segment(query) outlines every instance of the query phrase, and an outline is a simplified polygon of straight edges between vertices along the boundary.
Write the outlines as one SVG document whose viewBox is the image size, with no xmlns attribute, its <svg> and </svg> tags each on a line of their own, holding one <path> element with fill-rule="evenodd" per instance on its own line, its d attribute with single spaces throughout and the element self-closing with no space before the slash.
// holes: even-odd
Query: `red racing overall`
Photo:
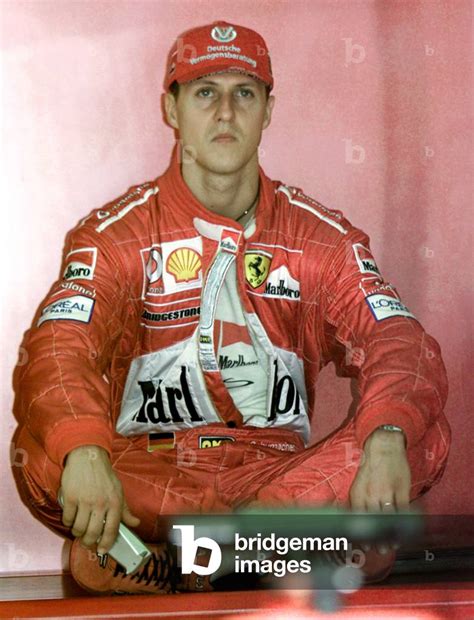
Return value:
<svg viewBox="0 0 474 620">
<path fill-rule="evenodd" d="M 149 542 L 154 538 L 158 514 L 204 511 L 226 511 L 255 502 L 270 504 L 346 503 L 365 439 L 381 424 L 394 424 L 405 430 L 412 477 L 412 499 L 427 490 L 443 473 L 451 436 L 443 412 L 448 384 L 439 347 L 400 300 L 394 288 L 383 280 L 370 250 L 368 237 L 335 211 L 328 210 L 300 190 L 269 179 L 260 168 L 260 196 L 254 223 L 245 232 L 235 221 L 208 211 L 197 201 L 183 181 L 175 151 L 171 167 L 157 180 L 132 188 L 125 196 L 89 214 L 67 237 L 60 277 L 43 301 L 23 342 L 28 362 L 15 370 L 17 430 L 14 447 L 25 450 L 24 467 L 16 468 L 27 500 L 40 520 L 67 536 L 56 500 L 65 456 L 76 447 L 95 444 L 108 451 L 132 511 L 142 520 L 138 532 Z M 249 335 L 266 355 L 269 370 L 265 417 L 247 419 L 235 406 L 216 361 L 215 308 L 221 284 L 231 264 L 236 266 L 238 290 Z M 340 375 L 357 377 L 361 399 L 353 420 L 322 443 L 309 447 L 311 422 L 316 401 L 315 384 L 320 369 L 333 360 Z M 258 279 L 249 271 L 249 264 L 261 265 Z"/>
</svg>

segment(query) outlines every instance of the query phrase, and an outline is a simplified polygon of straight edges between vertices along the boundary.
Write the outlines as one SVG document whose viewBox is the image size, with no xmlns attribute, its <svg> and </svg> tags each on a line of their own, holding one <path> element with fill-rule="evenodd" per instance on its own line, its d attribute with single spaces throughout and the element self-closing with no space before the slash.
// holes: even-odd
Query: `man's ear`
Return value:
<svg viewBox="0 0 474 620">
<path fill-rule="evenodd" d="M 169 125 L 175 129 L 179 129 L 177 117 L 176 98 L 170 93 L 164 93 L 164 103 L 166 119 Z"/>
<path fill-rule="evenodd" d="M 275 97 L 272 95 L 270 95 L 267 100 L 263 124 L 263 129 L 266 129 L 270 124 L 271 120 L 272 112 L 275 102 Z"/>
</svg>

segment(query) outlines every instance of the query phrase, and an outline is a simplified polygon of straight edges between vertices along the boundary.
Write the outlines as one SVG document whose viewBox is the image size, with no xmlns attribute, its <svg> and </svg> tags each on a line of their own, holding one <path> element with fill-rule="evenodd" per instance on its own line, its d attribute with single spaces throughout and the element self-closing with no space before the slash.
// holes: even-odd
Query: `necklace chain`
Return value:
<svg viewBox="0 0 474 620">
<path fill-rule="evenodd" d="M 258 200 L 259 194 L 259 190 L 253 202 L 250 207 L 249 207 L 244 211 L 243 211 L 241 215 L 235 219 L 235 221 L 239 221 L 253 209 L 256 204 Z"/>
</svg>

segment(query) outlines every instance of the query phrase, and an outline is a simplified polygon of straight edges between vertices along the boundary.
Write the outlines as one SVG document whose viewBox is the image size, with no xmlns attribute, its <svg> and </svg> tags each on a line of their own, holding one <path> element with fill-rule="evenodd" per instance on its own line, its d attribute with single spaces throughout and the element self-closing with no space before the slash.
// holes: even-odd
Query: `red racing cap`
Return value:
<svg viewBox="0 0 474 620">
<path fill-rule="evenodd" d="M 211 24 L 189 30 L 178 36 L 168 56 L 167 67 L 164 85 L 167 92 L 173 82 L 184 83 L 214 73 L 229 71 L 247 74 L 260 80 L 272 89 L 273 79 L 270 58 L 267 46 L 262 36 L 250 29 L 223 21 L 218 21 Z"/>
</svg>

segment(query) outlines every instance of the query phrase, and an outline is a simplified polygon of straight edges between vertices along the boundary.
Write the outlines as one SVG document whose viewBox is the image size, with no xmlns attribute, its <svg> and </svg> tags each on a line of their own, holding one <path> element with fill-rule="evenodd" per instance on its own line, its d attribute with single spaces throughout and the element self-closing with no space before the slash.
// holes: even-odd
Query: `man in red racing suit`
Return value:
<svg viewBox="0 0 474 620">
<path fill-rule="evenodd" d="M 114 540 L 120 519 L 136 530 L 146 542 L 159 541 L 159 514 L 226 511 L 255 503 L 270 505 L 352 504 L 355 509 L 402 508 L 440 479 L 449 449 L 449 429 L 443 411 L 448 387 L 439 348 L 380 273 L 365 234 L 350 224 L 340 212 L 329 210 L 294 187 L 269 179 L 257 163 L 258 134 L 252 145 L 253 192 L 225 209 L 205 200 L 190 176 L 202 149 L 198 142 L 190 162 L 185 148 L 176 146 L 169 169 L 155 180 L 134 187 L 123 196 L 86 216 L 67 236 L 60 276 L 39 308 L 23 343 L 29 362 L 17 368 L 15 412 L 20 423 L 15 442 L 30 456 L 20 474 L 22 489 L 39 520 L 66 536 L 79 536 L 89 545 L 100 537 L 99 550 L 106 552 Z M 185 136 L 188 100 L 211 109 L 212 122 L 219 130 L 210 147 L 223 151 L 242 139 L 242 130 L 261 96 L 264 113 L 271 113 L 269 91 L 273 83 L 268 65 L 246 72 L 243 91 L 240 61 L 210 57 L 211 66 L 186 65 L 178 58 L 168 71 L 167 88 L 179 82 L 179 95 L 167 95 L 167 120 Z M 309 447 L 310 428 L 317 402 L 315 384 L 320 369 L 332 360 L 342 376 L 357 377 L 360 400 L 354 418 L 321 444 Z M 196 47 L 204 37 L 224 40 L 233 34 L 250 56 L 253 31 L 221 23 L 191 31 Z M 62 486 L 65 504 L 64 513 L 56 501 Z M 259 131 L 270 121 L 259 117 Z M 206 88 L 195 91 L 202 79 Z"/>
</svg>

